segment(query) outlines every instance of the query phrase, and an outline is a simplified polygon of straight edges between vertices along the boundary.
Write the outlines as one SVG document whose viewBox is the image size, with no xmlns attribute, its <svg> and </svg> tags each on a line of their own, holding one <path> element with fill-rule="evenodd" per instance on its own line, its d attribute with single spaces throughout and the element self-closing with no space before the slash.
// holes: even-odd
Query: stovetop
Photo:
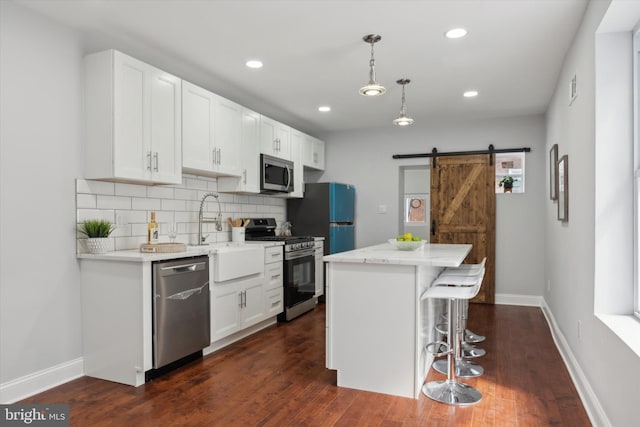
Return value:
<svg viewBox="0 0 640 427">
<path fill-rule="evenodd" d="M 251 218 L 249 223 L 246 228 L 245 233 L 245 240 L 250 241 L 281 241 L 285 243 L 285 250 L 294 249 L 301 249 L 308 248 L 313 246 L 314 238 L 310 236 L 275 236 L 276 222 L 274 218 Z"/>
</svg>

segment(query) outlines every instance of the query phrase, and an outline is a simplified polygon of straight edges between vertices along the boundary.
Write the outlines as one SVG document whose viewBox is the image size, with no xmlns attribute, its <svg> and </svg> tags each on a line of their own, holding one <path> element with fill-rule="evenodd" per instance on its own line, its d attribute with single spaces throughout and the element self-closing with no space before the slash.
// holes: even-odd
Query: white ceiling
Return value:
<svg viewBox="0 0 640 427">
<path fill-rule="evenodd" d="M 391 126 L 400 109 L 401 87 L 394 82 L 402 77 L 412 81 L 406 88 L 407 113 L 418 122 L 456 118 L 468 119 L 524 115 L 544 112 L 554 90 L 561 65 L 586 8 L 587 0 L 416 0 L 410 1 L 320 0 L 234 0 L 14 0 L 82 32 L 88 49 L 116 48 L 290 125 L 313 134 L 326 131 Z M 375 47 L 377 81 L 388 89 L 383 97 L 367 98 L 358 94 L 358 89 L 368 82 L 370 47 L 361 37 L 371 33 L 381 34 L 382 39 Z M 444 32 L 454 26 L 468 29 L 467 37 L 456 40 L 445 39 Z M 260 58 L 265 64 L 261 70 L 248 70 L 243 63 L 249 58 Z M 462 92 L 474 88 L 481 94 L 475 99 L 462 98 Z M 322 114 L 317 111 L 318 105 L 330 105 L 333 111 Z"/>
</svg>

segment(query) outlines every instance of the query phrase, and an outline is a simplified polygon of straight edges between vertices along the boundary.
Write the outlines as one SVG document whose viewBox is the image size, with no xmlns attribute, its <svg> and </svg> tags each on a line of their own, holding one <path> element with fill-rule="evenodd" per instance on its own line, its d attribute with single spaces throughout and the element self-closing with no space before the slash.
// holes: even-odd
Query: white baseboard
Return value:
<svg viewBox="0 0 640 427">
<path fill-rule="evenodd" d="M 0 384 L 0 403 L 5 404 L 10 404 L 80 377 L 84 375 L 83 358 L 78 358 L 19 378 Z M 54 402 L 41 402 L 44 403 L 56 403 Z"/>
<path fill-rule="evenodd" d="M 501 305 L 510 305 L 529 306 L 542 307 L 543 302 L 543 298 L 540 296 L 527 295 L 509 294 L 496 294 L 494 303 Z"/>
<path fill-rule="evenodd" d="M 567 341 L 558 327 L 554 317 L 545 300 L 542 298 L 542 311 L 548 322 L 555 343 L 572 379 L 591 422 L 595 426 L 610 427 L 611 424 L 595 394 L 582 369 L 575 358 Z"/>
</svg>

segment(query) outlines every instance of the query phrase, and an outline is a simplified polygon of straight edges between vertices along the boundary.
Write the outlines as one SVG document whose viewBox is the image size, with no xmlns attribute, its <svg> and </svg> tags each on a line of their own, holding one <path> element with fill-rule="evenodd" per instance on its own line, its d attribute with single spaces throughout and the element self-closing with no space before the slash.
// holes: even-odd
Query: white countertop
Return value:
<svg viewBox="0 0 640 427">
<path fill-rule="evenodd" d="M 468 244 L 425 244 L 424 249 L 413 251 L 403 251 L 397 249 L 389 243 L 382 244 L 363 248 L 329 255 L 323 257 L 324 262 L 359 263 L 388 264 L 403 265 L 426 265 L 440 267 L 457 267 L 462 263 L 471 250 L 472 245 Z"/>
<path fill-rule="evenodd" d="M 283 242 L 255 241 L 249 242 L 230 242 L 216 243 L 200 246 L 192 246 L 188 245 L 186 252 L 156 253 L 142 253 L 137 249 L 113 251 L 102 254 L 93 254 L 85 253 L 77 254 L 77 258 L 82 259 L 86 259 L 112 261 L 123 261 L 140 262 L 157 261 L 190 257 L 217 253 L 223 251 L 241 250 L 249 246 L 260 245 L 264 247 L 279 246 L 283 245 Z"/>
</svg>

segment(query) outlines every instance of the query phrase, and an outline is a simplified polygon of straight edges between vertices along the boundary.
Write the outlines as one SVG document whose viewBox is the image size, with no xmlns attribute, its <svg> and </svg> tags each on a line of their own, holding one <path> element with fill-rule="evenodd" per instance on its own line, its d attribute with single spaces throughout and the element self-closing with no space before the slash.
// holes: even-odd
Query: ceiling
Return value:
<svg viewBox="0 0 640 427">
<path fill-rule="evenodd" d="M 544 113 L 550 101 L 562 63 L 586 8 L 587 0 L 416 0 L 410 1 L 316 0 L 127 0 L 13 0 L 80 31 L 88 49 L 116 48 L 248 107 L 312 134 L 329 131 L 389 126 L 400 111 L 401 87 L 395 81 L 404 77 L 412 80 L 406 87 L 407 114 L 418 123 L 439 120 L 501 117 Z M 361 37 L 371 33 L 381 34 L 382 39 L 375 47 L 377 82 L 387 88 L 386 95 L 371 98 L 360 95 L 357 90 L 368 82 L 370 47 Z M 457 27 L 467 28 L 468 36 L 453 41 L 444 37 L 445 31 Z M 260 58 L 265 66 L 259 70 L 248 69 L 244 63 L 253 58 Z M 463 98 L 462 93 L 470 88 L 479 91 L 477 98 Z M 329 105 L 333 110 L 327 114 L 317 111 L 319 105 Z"/>
</svg>

